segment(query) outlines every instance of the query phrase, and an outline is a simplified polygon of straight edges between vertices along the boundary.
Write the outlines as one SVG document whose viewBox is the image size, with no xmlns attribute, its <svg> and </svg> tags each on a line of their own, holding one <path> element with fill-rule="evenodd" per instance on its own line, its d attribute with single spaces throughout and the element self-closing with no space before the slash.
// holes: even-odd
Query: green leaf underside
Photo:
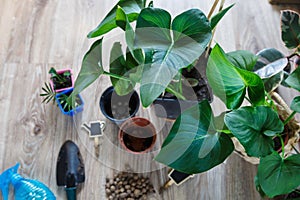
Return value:
<svg viewBox="0 0 300 200">
<path fill-rule="evenodd" d="M 281 12 L 281 34 L 282 39 L 285 44 L 287 48 L 293 49 L 298 47 L 300 44 L 300 25 L 299 14 L 293 11 L 289 10 L 285 10 Z"/>
<path fill-rule="evenodd" d="M 88 51 L 85 55 L 83 59 L 81 69 L 76 80 L 74 85 L 74 89 L 71 96 L 73 96 L 74 97 L 91 84 L 104 72 L 102 64 L 102 38 L 94 42 Z"/>
<path fill-rule="evenodd" d="M 248 155 L 258 157 L 269 155 L 273 150 L 274 143 L 272 137 L 278 134 L 283 132 L 284 128 L 283 124 L 279 118 L 276 112 L 269 107 L 263 106 L 256 107 L 243 107 L 226 114 L 225 119 L 225 123 L 234 136 L 237 138 L 244 147 Z"/>
<path fill-rule="evenodd" d="M 100 36 L 104 34 L 117 27 L 116 20 L 116 15 L 118 7 L 118 6 L 122 7 L 125 13 L 128 17 L 128 20 L 131 22 L 137 19 L 138 15 L 140 12 L 145 6 L 145 1 L 143 0 L 120 0 L 105 17 L 100 23 L 97 27 L 88 34 L 88 38 L 91 38 Z"/>
<path fill-rule="evenodd" d="M 227 57 L 231 63 L 235 66 L 248 71 L 252 71 L 254 67 L 257 60 L 257 56 L 248 51 L 242 50 L 238 50 L 236 51 L 230 52 L 226 54 Z"/>
<path fill-rule="evenodd" d="M 185 111 L 176 120 L 169 134 L 163 143 L 160 153 L 156 156 L 155 160 L 179 171 L 190 174 L 199 173 L 206 171 L 223 162 L 232 152 L 234 148 L 233 144 L 229 136 L 223 133 L 220 133 L 215 130 L 214 119 L 211 108 L 207 100 L 205 100 Z"/>
<path fill-rule="evenodd" d="M 288 65 L 288 59 L 286 58 L 282 58 L 278 60 L 277 60 L 274 62 L 268 64 L 262 68 L 254 72 L 261 77 L 263 79 L 269 78 L 279 73 L 283 73 L 283 69 Z"/>
<path fill-rule="evenodd" d="M 292 155 L 284 159 L 283 160 L 277 152 L 273 152 L 273 154 L 267 156 L 261 159 L 258 168 L 257 178 L 260 186 L 263 191 L 267 196 L 272 197 L 282 194 L 286 194 L 291 192 L 299 186 L 300 186 L 300 178 L 299 174 L 300 168 L 300 154 Z"/>
<path fill-rule="evenodd" d="M 254 105 L 263 105 L 265 100 L 264 99 L 264 88 L 262 80 L 257 75 L 252 72 L 247 71 L 236 67 L 228 60 L 225 54 L 219 45 L 216 45 L 213 49 L 210 55 L 208 62 L 207 71 L 207 75 L 208 81 L 215 95 L 219 97 L 226 105 L 228 109 L 235 109 L 239 107 L 242 103 L 246 94 L 246 90 L 248 90 L 248 95 L 250 99 Z"/>
<path fill-rule="evenodd" d="M 276 49 L 272 48 L 267 48 L 260 51 L 256 54 L 258 57 L 258 59 L 254 67 L 253 71 L 256 71 L 262 68 L 268 64 L 285 57 L 283 53 L 282 53 Z"/>
<path fill-rule="evenodd" d="M 299 91 L 300 91 L 300 67 L 299 67 L 295 69 L 288 77 L 285 81 L 285 83 L 289 85 L 291 87 Z"/>
<path fill-rule="evenodd" d="M 211 18 L 211 28 L 214 29 L 218 23 L 228 11 L 229 10 L 235 5 L 233 4 L 227 7 L 228 8 L 223 9 L 220 11 L 215 15 Z"/>
<path fill-rule="evenodd" d="M 136 45 L 142 48 L 147 52 L 151 49 L 153 49 L 152 62 L 148 65 L 145 66 L 141 82 L 141 99 L 144 107 L 148 106 L 163 92 L 174 76 L 178 73 L 179 69 L 186 67 L 195 61 L 203 52 L 211 37 L 211 30 L 209 21 L 201 11 L 196 9 L 189 10 L 175 17 L 172 23 L 171 20 L 171 16 L 167 11 L 156 8 L 147 8 L 142 10 L 137 20 L 136 39 Z M 170 37 L 172 33 L 174 37 Z"/>
<path fill-rule="evenodd" d="M 294 111 L 298 112 L 299 114 L 300 112 L 300 96 L 295 97 L 293 100 L 292 100 L 290 108 Z"/>
<path fill-rule="evenodd" d="M 275 89 L 280 85 L 283 80 L 284 76 L 284 69 L 288 64 L 288 59 L 279 51 L 273 48 L 267 48 L 257 53 L 258 58 L 259 58 L 255 66 L 253 71 L 259 75 L 263 80 L 265 88 L 267 92 L 273 91 Z"/>
</svg>

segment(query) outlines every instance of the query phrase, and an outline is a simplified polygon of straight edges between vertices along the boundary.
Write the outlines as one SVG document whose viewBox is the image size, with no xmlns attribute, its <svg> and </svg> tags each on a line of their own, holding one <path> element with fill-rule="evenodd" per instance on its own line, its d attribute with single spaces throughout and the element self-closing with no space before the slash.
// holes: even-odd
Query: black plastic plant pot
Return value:
<svg viewBox="0 0 300 200">
<path fill-rule="evenodd" d="M 208 60 L 204 52 L 199 58 L 194 68 L 190 69 L 183 69 L 182 72 L 183 77 L 185 77 L 183 81 L 182 88 L 183 93 L 182 94 L 187 100 L 179 100 L 173 95 L 166 93 L 157 98 L 153 103 L 155 105 L 154 107 L 155 113 L 157 117 L 166 118 L 172 120 L 176 119 L 182 112 L 191 107 L 206 99 L 212 103 L 213 99 L 212 91 L 208 83 L 206 75 L 206 68 Z"/>
<path fill-rule="evenodd" d="M 157 98 L 153 103 L 156 116 L 158 117 L 165 118 L 172 120 L 176 119 L 182 112 L 191 107 L 206 99 L 210 102 L 212 102 L 213 98 L 212 92 L 207 82 L 206 78 L 202 75 L 199 74 L 202 72 L 197 69 L 193 69 L 188 73 L 183 73 L 186 79 L 191 78 L 197 80 L 197 84 L 193 86 L 189 85 L 182 85 L 183 91 L 183 96 L 186 97 L 186 100 L 179 100 L 173 95 L 166 93 Z"/>
<path fill-rule="evenodd" d="M 157 117 L 171 119 L 169 120 L 174 120 L 185 110 L 189 108 L 198 103 L 198 101 L 186 100 L 179 100 L 175 98 L 169 98 L 159 97 L 153 102 L 154 106 L 154 110 Z"/>
<path fill-rule="evenodd" d="M 140 100 L 138 95 L 136 91 L 134 91 L 128 94 L 123 96 L 119 96 L 115 91 L 113 87 L 114 86 L 112 86 L 105 90 L 101 96 L 99 104 L 100 105 L 100 109 L 104 116 L 108 119 L 117 124 L 121 124 L 122 123 L 126 120 L 130 118 L 134 117 L 138 110 L 140 105 Z"/>
</svg>

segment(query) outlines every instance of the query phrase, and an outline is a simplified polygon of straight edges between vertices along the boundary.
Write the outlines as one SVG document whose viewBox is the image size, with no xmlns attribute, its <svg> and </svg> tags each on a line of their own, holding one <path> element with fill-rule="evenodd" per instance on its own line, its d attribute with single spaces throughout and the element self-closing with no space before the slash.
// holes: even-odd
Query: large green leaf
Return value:
<svg viewBox="0 0 300 200">
<path fill-rule="evenodd" d="M 207 100 L 205 100 L 185 111 L 176 120 L 169 134 L 163 143 L 160 153 L 156 156 L 155 160 L 171 167 L 179 171 L 190 174 L 199 173 L 206 171 L 223 162 L 232 152 L 234 148 L 233 144 L 229 136 L 216 130 L 214 119 L 211 108 Z"/>
<path fill-rule="evenodd" d="M 152 62 L 147 66 L 145 66 L 141 82 L 141 98 L 143 106 L 146 107 L 150 105 L 165 89 L 172 79 L 178 72 L 182 68 L 186 67 L 195 61 L 204 51 L 211 37 L 211 29 L 209 21 L 201 11 L 197 9 L 191 9 L 175 17 L 172 23 L 171 20 L 171 16 L 167 11 L 156 8 L 147 8 L 142 10 L 137 20 L 136 31 L 136 45 L 142 48 L 147 52 L 153 51 Z"/>
<path fill-rule="evenodd" d="M 289 10 L 285 10 L 281 12 L 281 29 L 282 39 L 286 46 L 286 47 L 291 49 L 299 47 L 300 43 L 300 23 L 299 14 L 293 11 Z"/>
<path fill-rule="evenodd" d="M 123 9 L 119 6 L 118 7 L 116 13 L 116 24 L 125 31 L 125 36 L 127 45 L 130 52 L 132 56 L 136 61 L 137 62 L 142 65 L 144 62 L 144 56 L 142 50 L 138 48 L 136 50 L 134 47 L 134 43 L 135 33 L 131 26 L 127 16 Z"/>
<path fill-rule="evenodd" d="M 285 83 L 289 85 L 291 87 L 299 91 L 300 91 L 300 67 L 299 67 L 295 69 L 288 77 L 285 81 Z"/>
<path fill-rule="evenodd" d="M 260 163 L 258 167 L 258 171 L 257 175 L 259 184 L 264 193 L 269 197 L 273 197 L 277 195 L 290 193 L 300 185 L 300 178 L 299 174 L 300 168 L 300 154 L 293 155 L 283 159 L 280 156 L 277 152 L 272 152 L 274 153 L 263 158 L 261 158 Z"/>
<path fill-rule="evenodd" d="M 248 51 L 242 50 L 238 50 L 236 51 L 230 52 L 226 54 L 228 59 L 229 59 L 231 63 L 237 67 L 238 67 L 245 70 L 252 71 L 255 65 L 258 58 L 255 55 Z"/>
<path fill-rule="evenodd" d="M 116 14 L 118 7 L 118 6 L 122 7 L 124 11 L 128 17 L 129 21 L 131 22 L 137 19 L 138 15 L 140 12 L 145 6 L 145 0 L 120 0 L 105 17 L 96 28 L 89 33 L 87 37 L 90 38 L 97 37 L 102 35 L 117 27 L 116 20 Z"/>
<path fill-rule="evenodd" d="M 273 149 L 274 143 L 272 137 L 279 133 L 283 132 L 284 126 L 276 112 L 269 107 L 261 106 L 256 107 L 243 107 L 226 114 L 225 119 L 225 123 L 234 136 L 237 138 L 244 147 L 248 155 L 258 157 L 265 156 L 271 153 Z"/>
<path fill-rule="evenodd" d="M 228 11 L 229 10 L 235 5 L 233 4 L 227 7 L 228 8 L 223 9 L 220 11 L 215 15 L 211 18 L 211 28 L 214 29 L 218 23 Z"/>
<path fill-rule="evenodd" d="M 293 100 L 292 100 L 290 108 L 295 111 L 299 113 L 300 113 L 300 96 L 295 97 Z"/>
<path fill-rule="evenodd" d="M 128 67 L 121 48 L 121 44 L 119 42 L 115 42 L 111 50 L 110 59 L 110 72 L 129 79 L 129 74 L 132 73 L 131 68 Z M 110 77 L 113 86 L 117 94 L 121 96 L 130 93 L 133 89 L 135 85 L 135 82 L 121 79 L 113 78 L 115 77 Z"/>
<path fill-rule="evenodd" d="M 264 83 L 265 88 L 267 92 L 273 91 L 275 89 L 280 85 L 283 80 L 284 76 L 284 69 L 289 65 L 288 60 L 281 52 L 273 48 L 269 48 L 261 51 L 257 53 L 258 58 L 259 58 L 254 68 L 255 73 L 261 77 Z"/>
<path fill-rule="evenodd" d="M 78 94 L 87 87 L 95 81 L 104 71 L 102 64 L 102 38 L 93 43 L 89 50 L 86 53 L 83 59 L 80 72 L 79 73 L 74 85 L 74 89 L 72 93 L 72 97 L 74 94 L 74 96 Z"/>
<path fill-rule="evenodd" d="M 258 76 L 252 72 L 247 71 L 234 66 L 227 58 L 225 54 L 219 45 L 216 45 L 213 49 L 210 55 L 208 62 L 207 71 L 207 75 L 208 81 L 215 95 L 219 97 L 226 105 L 228 109 L 235 109 L 239 107 L 242 103 L 246 94 L 246 90 L 248 90 L 248 95 L 250 99 L 254 105 L 260 105 L 264 104 L 264 88 L 263 83 L 259 76 Z"/>
</svg>

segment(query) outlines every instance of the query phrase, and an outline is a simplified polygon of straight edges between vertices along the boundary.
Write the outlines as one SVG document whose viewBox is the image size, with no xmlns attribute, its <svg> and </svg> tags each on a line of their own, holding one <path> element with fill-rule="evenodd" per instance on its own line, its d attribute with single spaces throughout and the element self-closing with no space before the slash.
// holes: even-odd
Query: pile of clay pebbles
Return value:
<svg viewBox="0 0 300 200">
<path fill-rule="evenodd" d="M 147 195 L 148 195 L 155 192 L 153 186 L 150 182 L 149 178 L 140 176 L 135 173 L 121 172 L 117 174 L 112 179 L 108 178 L 106 179 L 106 183 L 105 187 L 106 195 L 109 200 L 148 200 Z"/>
</svg>

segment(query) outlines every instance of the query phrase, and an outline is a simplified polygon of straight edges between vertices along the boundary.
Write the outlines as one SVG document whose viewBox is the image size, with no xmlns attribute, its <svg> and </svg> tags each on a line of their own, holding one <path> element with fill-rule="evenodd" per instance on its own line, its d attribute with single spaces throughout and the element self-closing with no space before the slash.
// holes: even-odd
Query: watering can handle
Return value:
<svg viewBox="0 0 300 200">
<path fill-rule="evenodd" d="M 69 188 L 65 188 L 67 196 L 67 200 L 76 200 L 76 187 L 73 187 Z"/>
</svg>

